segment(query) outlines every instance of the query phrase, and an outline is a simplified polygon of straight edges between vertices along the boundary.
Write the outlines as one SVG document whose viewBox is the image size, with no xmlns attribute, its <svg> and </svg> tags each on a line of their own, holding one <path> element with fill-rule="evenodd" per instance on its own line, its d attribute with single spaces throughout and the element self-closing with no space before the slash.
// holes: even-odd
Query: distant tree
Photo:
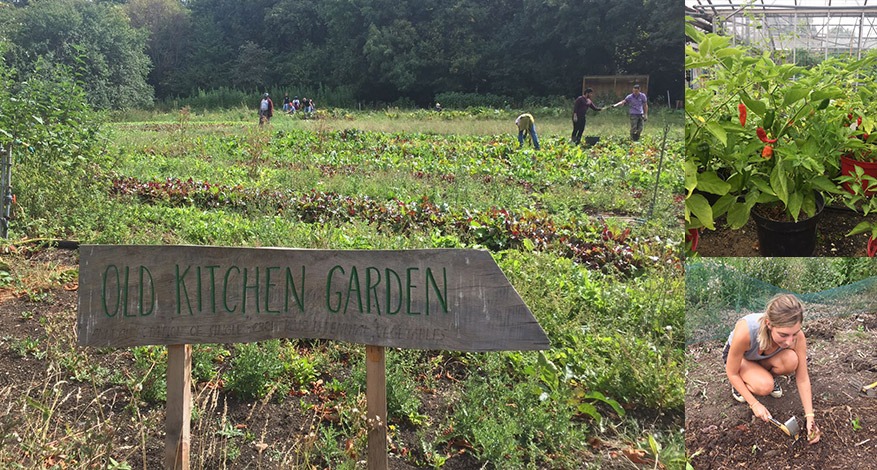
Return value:
<svg viewBox="0 0 877 470">
<path fill-rule="evenodd" d="M 32 3 L 22 8 L 4 9 L 1 17 L 11 44 L 8 54 L 11 64 L 20 70 L 33 70 L 33 65 L 41 57 L 52 63 L 67 65 L 86 91 L 90 103 L 97 108 L 118 109 L 150 104 L 153 98 L 153 89 L 145 82 L 151 62 L 144 52 L 146 36 L 132 28 L 120 7 L 107 4 L 99 4 L 86 0 L 46 0 Z"/>
<path fill-rule="evenodd" d="M 124 7 L 133 27 L 146 31 L 148 35 L 146 52 L 153 65 L 148 77 L 148 83 L 154 87 L 157 97 L 162 97 L 187 91 L 179 89 L 181 69 L 185 66 L 185 57 L 190 45 L 191 22 L 190 13 L 178 0 L 130 0 Z"/>
<path fill-rule="evenodd" d="M 85 0 L 41 0 L 32 7 L 6 9 L 62 11 L 37 28 L 32 38 L 15 26 L 16 54 L 47 50 L 86 74 L 93 83 L 110 82 L 102 73 L 101 61 L 119 54 L 93 54 L 100 42 L 87 33 L 70 36 L 69 32 L 81 27 L 83 10 L 123 8 L 137 32 L 142 34 L 154 67 L 147 80 L 159 97 L 181 96 L 201 90 L 233 87 L 252 92 L 283 87 L 294 93 L 296 89 L 344 90 L 343 94 L 365 102 L 392 102 L 404 97 L 424 106 L 437 94 L 451 92 L 492 94 L 516 98 L 572 95 L 580 91 L 582 75 L 650 74 L 650 97 L 683 96 L 683 7 L 677 0 L 474 0 L 435 3 L 416 0 L 213 0 L 129 0 L 124 7 L 92 2 Z M 112 41 L 123 44 L 132 28 L 120 24 Z M 98 104 L 100 95 L 92 84 L 87 89 Z M 140 68 L 125 66 L 137 75 Z"/>
<path fill-rule="evenodd" d="M 270 54 L 264 49 L 252 41 L 247 41 L 240 46 L 233 77 L 233 84 L 240 89 L 264 89 L 268 84 L 266 80 L 270 66 Z"/>
</svg>

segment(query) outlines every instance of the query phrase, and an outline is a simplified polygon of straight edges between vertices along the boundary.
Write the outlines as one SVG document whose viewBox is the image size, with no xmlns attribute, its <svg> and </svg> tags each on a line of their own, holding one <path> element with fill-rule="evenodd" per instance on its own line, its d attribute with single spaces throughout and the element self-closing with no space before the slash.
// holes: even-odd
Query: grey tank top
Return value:
<svg viewBox="0 0 877 470">
<path fill-rule="evenodd" d="M 748 360 L 753 361 L 757 361 L 769 358 L 779 353 L 782 349 L 778 348 L 772 353 L 768 355 L 759 354 L 759 347 L 757 339 L 758 333 L 760 326 L 760 320 L 764 313 L 755 313 L 742 317 L 747 323 L 749 334 L 749 348 L 744 353 L 743 357 Z M 727 362 L 727 357 L 734 334 L 734 330 L 732 330 L 726 343 L 723 352 L 723 360 Z"/>
</svg>

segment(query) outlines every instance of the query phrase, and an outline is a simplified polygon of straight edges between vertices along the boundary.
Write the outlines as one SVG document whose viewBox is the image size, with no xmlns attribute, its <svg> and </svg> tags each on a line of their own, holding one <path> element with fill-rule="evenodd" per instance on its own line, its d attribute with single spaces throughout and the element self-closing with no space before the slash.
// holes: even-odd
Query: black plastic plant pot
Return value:
<svg viewBox="0 0 877 470">
<path fill-rule="evenodd" d="M 587 147 L 590 147 L 595 145 L 599 142 L 600 138 L 599 136 L 586 136 L 585 139 L 585 143 Z"/>
<path fill-rule="evenodd" d="M 752 216 L 756 225 L 759 243 L 759 251 L 762 256 L 769 257 L 805 257 L 812 256 L 815 250 L 817 234 L 817 225 L 824 208 L 824 199 L 820 193 L 816 193 L 816 202 L 817 210 L 814 216 L 797 222 L 790 222 L 771 220 L 759 214 L 756 210 L 752 210 Z"/>
</svg>

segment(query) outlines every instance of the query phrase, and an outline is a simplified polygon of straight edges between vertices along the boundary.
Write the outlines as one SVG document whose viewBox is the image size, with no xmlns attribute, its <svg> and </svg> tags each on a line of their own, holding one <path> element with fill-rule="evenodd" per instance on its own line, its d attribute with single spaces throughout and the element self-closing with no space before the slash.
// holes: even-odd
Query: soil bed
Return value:
<svg viewBox="0 0 877 470">
<path fill-rule="evenodd" d="M 108 454 L 125 461 L 133 468 L 162 468 L 165 450 L 165 407 L 133 398 L 130 385 L 107 384 L 104 378 L 93 388 L 92 371 L 131 373 L 133 359 L 132 348 L 82 348 L 75 346 L 77 287 L 75 279 L 61 286 L 38 280 L 36 265 L 48 266 L 56 273 L 71 273 L 78 264 L 78 251 L 42 250 L 13 258 L 27 274 L 26 291 L 0 288 L 0 400 L 8 404 L 0 413 L 0 469 L 21 463 L 22 468 L 105 468 Z M 292 391 L 284 400 L 239 400 L 222 389 L 222 383 L 196 383 L 192 401 L 199 412 L 192 415 L 190 454 L 193 468 L 329 469 L 322 452 L 345 452 L 364 469 L 366 456 L 356 452 L 354 440 L 365 436 L 352 436 L 338 423 L 341 410 L 336 404 L 337 392 L 328 385 L 334 380 L 343 381 L 357 359 L 343 350 L 336 359 L 335 377 L 323 374 L 304 389 Z M 421 447 L 442 435 L 441 418 L 453 412 L 459 384 L 471 371 L 459 363 L 448 361 L 431 388 L 422 394 L 421 413 L 430 418 L 427 425 L 418 429 L 404 422 L 390 423 L 396 427 L 388 447 L 389 469 L 434 469 Z M 613 435 L 596 434 L 587 448 L 577 449 L 585 469 L 592 463 L 606 469 L 654 469 L 654 461 L 640 456 L 631 444 Z M 471 445 L 465 441 L 435 442 L 435 451 L 447 457 L 441 468 L 451 470 L 503 468 L 501 464 L 482 462 L 471 453 Z M 308 356 L 310 348 L 334 349 L 340 343 L 320 340 L 300 340 L 295 344 L 300 354 Z M 337 449 L 319 449 L 319 438 L 310 433 L 320 429 L 337 431 Z M 37 440 L 37 446 L 23 445 L 21 434 L 50 432 L 54 439 L 47 444 Z M 48 355 L 54 364 L 75 359 L 78 365 L 64 370 L 49 366 Z M 681 416 L 658 416 L 649 421 L 671 420 L 680 423 Z M 57 451 L 79 447 L 84 449 L 79 456 Z M 71 377 L 70 369 L 82 370 L 81 378 Z M 34 415 L 48 402 L 43 418 Z M 29 411 L 22 414 L 21 401 L 29 403 Z M 364 392 L 358 406 L 365 407 Z M 129 376 L 133 382 L 142 378 Z"/>
<path fill-rule="evenodd" d="M 686 447 L 693 467 L 699 470 L 742 468 L 777 469 L 832 469 L 875 468 L 874 457 L 877 453 L 877 397 L 869 397 L 858 390 L 862 385 L 877 381 L 877 312 L 846 317 L 824 318 L 805 322 L 809 354 L 809 365 L 816 422 L 822 433 L 821 442 L 808 446 L 805 440 L 794 441 L 772 425 L 755 418 L 747 406 L 734 400 L 721 358 L 724 341 L 710 341 L 690 345 L 687 350 L 688 372 L 686 387 Z M 795 415 L 805 430 L 806 425 L 794 376 L 781 376 L 779 380 L 785 394 L 782 398 L 762 397 L 758 398 L 781 423 Z"/>
<path fill-rule="evenodd" d="M 877 221 L 877 217 L 873 213 L 864 219 L 861 214 L 846 209 L 826 206 L 818 223 L 816 248 L 813 257 L 867 257 L 868 234 L 863 234 L 847 237 L 847 233 L 864 220 Z M 723 217 L 715 223 L 717 230 L 702 230 L 697 252 L 702 257 L 760 257 L 758 239 L 755 223 L 751 218 L 741 229 L 735 230 L 728 228 Z"/>
</svg>

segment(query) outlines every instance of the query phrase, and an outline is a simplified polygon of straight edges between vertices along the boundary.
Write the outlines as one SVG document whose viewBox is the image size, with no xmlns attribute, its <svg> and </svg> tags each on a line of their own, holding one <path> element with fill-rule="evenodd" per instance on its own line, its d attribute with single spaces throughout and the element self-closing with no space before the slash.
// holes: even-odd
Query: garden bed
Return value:
<svg viewBox="0 0 877 470">
<path fill-rule="evenodd" d="M 845 317 L 823 318 L 805 323 L 810 359 L 809 370 L 813 391 L 813 401 L 817 424 L 822 432 L 821 442 L 809 446 L 802 440 L 795 442 L 773 426 L 754 417 L 747 406 L 733 400 L 721 360 L 724 341 L 711 341 L 690 345 L 687 350 L 688 372 L 686 387 L 686 446 L 693 467 L 699 470 L 714 470 L 746 467 L 768 469 L 839 469 L 864 468 L 864 462 L 872 462 L 877 448 L 877 397 L 869 397 L 859 392 L 857 386 L 877 380 L 877 314 L 870 313 Z M 759 399 L 781 423 L 795 414 L 804 429 L 806 425 L 794 377 L 780 377 L 784 395 L 781 399 L 765 397 Z"/>
<path fill-rule="evenodd" d="M 165 415 L 163 403 L 147 403 L 141 394 L 144 379 L 134 371 L 135 354 L 133 348 L 82 348 L 74 346 L 77 293 L 76 279 L 40 285 L 44 268 L 56 273 L 71 273 L 78 263 L 76 250 L 41 250 L 22 253 L 23 257 L 4 257 L 3 261 L 15 261 L 17 272 L 30 273 L 30 290 L 0 289 L 0 394 L 10 406 L 1 412 L 0 467 L 5 468 L 24 462 L 31 468 L 93 468 L 111 456 L 117 461 L 136 464 L 132 468 L 161 468 L 165 450 Z M 347 383 L 364 356 L 364 347 L 325 340 L 298 340 L 294 345 L 301 358 L 330 353 L 335 360 L 331 373 L 322 373 L 316 380 L 281 397 L 275 395 L 259 400 L 242 400 L 222 389 L 231 364 L 227 358 L 222 361 L 221 374 L 211 382 L 195 381 L 190 452 L 193 468 L 323 468 L 342 454 L 364 467 L 363 434 L 347 423 L 365 419 L 355 415 L 365 408 L 365 396 L 344 398 L 348 391 L 338 386 L 339 382 Z M 417 426 L 391 415 L 388 449 L 390 469 L 435 468 L 435 462 L 442 462 L 441 468 L 453 470 L 483 469 L 487 465 L 474 456 L 473 444 L 454 435 L 454 425 L 445 420 L 460 404 L 462 386 L 473 373 L 465 362 L 472 357 L 450 352 L 423 351 L 431 366 L 421 369 L 416 390 L 422 404 L 415 413 L 424 421 Z M 656 462 L 646 452 L 608 431 L 591 436 L 587 446 L 564 451 L 581 462 L 589 462 L 601 468 L 654 468 Z M 670 430 L 682 424 L 680 411 L 630 410 L 631 414 L 644 414 L 636 419 Z M 48 445 L 34 448 L 17 444 L 43 432 L 53 437 Z M 66 367 L 76 361 L 79 378 L 55 366 L 60 363 Z M 98 384 L 108 376 L 118 375 L 121 383 Z M 391 349 L 388 357 L 402 352 Z M 338 445 L 325 445 L 338 439 Z"/>
</svg>

